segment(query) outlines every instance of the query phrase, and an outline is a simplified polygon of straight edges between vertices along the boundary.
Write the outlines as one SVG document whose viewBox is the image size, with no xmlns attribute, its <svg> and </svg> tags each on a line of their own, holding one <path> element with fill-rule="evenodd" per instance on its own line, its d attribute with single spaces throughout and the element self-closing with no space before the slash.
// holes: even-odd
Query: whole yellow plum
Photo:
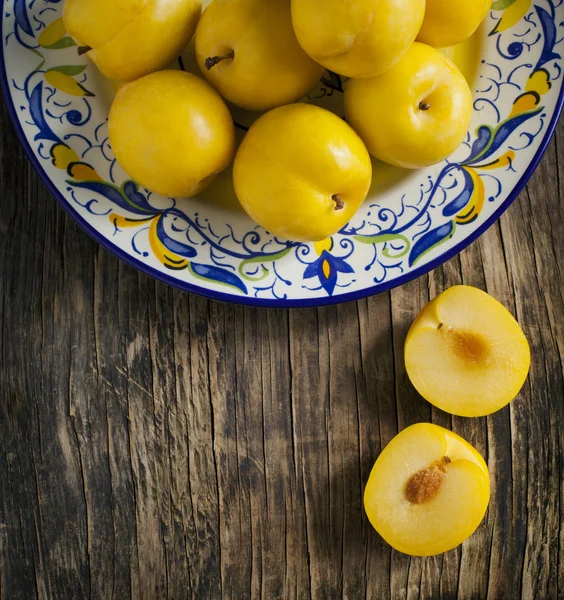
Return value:
<svg viewBox="0 0 564 600">
<path fill-rule="evenodd" d="M 415 42 L 398 64 L 381 75 L 369 79 L 349 80 L 345 90 L 345 111 L 348 121 L 367 145 L 369 152 L 375 157 L 394 166 L 413 169 L 426 167 L 438 163 L 452 154 L 463 141 L 469 129 L 473 108 L 472 93 L 463 75 L 455 65 L 435 48 Z"/>
<path fill-rule="evenodd" d="M 290 0 L 214 0 L 204 12 L 196 31 L 195 39 L 196 55 L 201 71 L 211 84 L 230 102 L 242 108 L 255 111 L 263 111 L 299 100 L 317 85 L 325 69 L 307 56 L 298 43 L 292 26 L 290 6 Z"/>
<path fill-rule="evenodd" d="M 201 11 L 201 0 L 65 0 L 63 15 L 65 25 L 69 35 L 79 44 L 79 53 L 86 53 L 107 78 L 123 81 L 130 81 L 166 67 L 180 55 L 193 36 Z"/>
<path fill-rule="evenodd" d="M 414 41 L 422 24 L 426 0 L 292 0 L 292 18 L 297 38 L 303 49 L 316 61 L 330 70 L 345 76 L 356 78 L 372 77 L 386 71 L 400 59 Z"/>
<path fill-rule="evenodd" d="M 161 71 L 146 76 L 119 89 L 111 110 L 109 120 L 109 135 L 112 148 L 120 165 L 136 181 L 152 192 L 171 197 L 189 197 L 205 189 L 217 174 L 229 165 L 234 155 L 235 143 L 234 125 L 229 111 L 220 96 L 203 80 L 195 75 L 179 71 Z"/>
<path fill-rule="evenodd" d="M 460 43 L 469 38 L 477 29 L 486 16 L 492 4 L 492 0 L 426 0 L 426 8 L 424 20 L 420 31 L 417 40 L 435 47 L 444 48 Z"/>
<path fill-rule="evenodd" d="M 277 108 L 260 117 L 252 126 L 237 153 L 234 165 L 234 185 L 236 194 L 242 206 L 251 217 L 271 233 L 281 238 L 303 242 L 320 241 L 338 232 L 352 217 L 365 199 L 371 184 L 372 166 L 368 152 L 358 135 L 341 119 L 327 110 L 309 104 L 293 104 Z"/>
</svg>

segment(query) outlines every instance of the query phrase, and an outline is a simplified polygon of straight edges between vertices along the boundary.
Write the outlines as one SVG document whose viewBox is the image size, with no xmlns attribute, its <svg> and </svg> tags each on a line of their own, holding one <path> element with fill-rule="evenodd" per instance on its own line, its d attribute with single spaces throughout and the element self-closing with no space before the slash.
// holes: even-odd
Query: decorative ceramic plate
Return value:
<svg viewBox="0 0 564 600">
<path fill-rule="evenodd" d="M 332 238 L 313 244 L 293 243 L 278 239 L 256 225 L 243 213 L 234 196 L 229 169 L 199 198 L 173 199 L 154 196 L 129 179 L 116 162 L 108 142 L 107 119 L 114 89 L 85 58 L 79 56 L 62 23 L 62 0 L 3 0 L 0 67 L 5 100 L 22 144 L 51 193 L 71 215 L 98 242 L 141 271 L 187 291 L 235 303 L 283 307 L 317 305 L 357 299 L 397 286 L 429 271 L 464 248 L 488 228 L 516 198 L 537 165 L 554 130 L 563 102 L 564 0 L 496 0 L 484 25 L 466 45 L 448 51 L 471 83 L 475 98 L 473 123 L 467 139 L 448 161 L 427 170 L 408 172 L 374 163 L 374 184 L 368 199 L 354 219 Z M 308 100 L 342 113 L 343 80 L 328 72 Z M 234 115 L 241 137 L 255 117 L 236 111 Z M 194 70 L 193 52 L 189 49 L 174 67 Z"/>
</svg>

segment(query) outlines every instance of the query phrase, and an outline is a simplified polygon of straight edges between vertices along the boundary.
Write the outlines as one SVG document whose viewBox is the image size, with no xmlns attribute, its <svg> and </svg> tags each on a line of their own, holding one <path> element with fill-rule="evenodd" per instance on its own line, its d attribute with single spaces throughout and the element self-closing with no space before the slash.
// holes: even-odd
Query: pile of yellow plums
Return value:
<svg viewBox="0 0 564 600">
<path fill-rule="evenodd" d="M 462 143 L 470 125 L 473 95 L 458 68 L 435 48 L 456 45 L 472 35 L 486 15 L 492 0 L 213 0 L 202 13 L 201 0 L 65 0 L 64 21 L 81 54 L 87 54 L 107 78 L 122 82 L 109 116 L 109 136 L 116 158 L 128 175 L 152 192 L 171 197 L 190 197 L 201 191 L 234 160 L 233 177 L 234 189 L 243 208 L 259 224 L 277 237 L 306 242 L 323 240 L 343 228 L 365 200 L 372 182 L 371 156 L 398 167 L 417 169 L 442 161 Z M 316 86 L 326 68 L 349 79 L 345 89 L 345 120 L 317 106 L 297 102 Z M 266 113 L 255 122 L 237 151 L 233 120 L 225 100 L 236 107 Z M 190 73 L 165 70 L 185 49 L 194 36 L 197 61 L 204 79 Z"/>
</svg>

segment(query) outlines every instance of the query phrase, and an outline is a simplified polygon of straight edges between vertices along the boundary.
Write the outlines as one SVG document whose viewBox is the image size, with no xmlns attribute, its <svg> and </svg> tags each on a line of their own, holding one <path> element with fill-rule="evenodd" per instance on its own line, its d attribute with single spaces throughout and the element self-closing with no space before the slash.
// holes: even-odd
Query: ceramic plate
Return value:
<svg viewBox="0 0 564 600">
<path fill-rule="evenodd" d="M 564 0 L 496 0 L 483 27 L 467 44 L 447 51 L 470 80 L 475 99 L 473 123 L 467 139 L 448 161 L 423 171 L 408 172 L 374 163 L 374 183 L 368 199 L 354 219 L 332 238 L 313 244 L 297 244 L 278 239 L 254 224 L 242 211 L 234 196 L 229 169 L 200 197 L 189 199 L 173 199 L 154 196 L 129 179 L 116 162 L 108 142 L 107 118 L 115 88 L 78 52 L 64 29 L 61 0 L 3 0 L 1 54 L 0 61 L 5 101 L 23 146 L 53 196 L 95 240 L 138 269 L 181 289 L 226 301 L 267 306 L 311 306 L 357 299 L 400 285 L 432 269 L 454 255 L 483 233 L 510 205 L 535 169 L 553 133 L 562 105 Z M 342 114 L 343 79 L 328 72 L 308 99 Z M 234 116 L 241 139 L 254 117 L 235 110 Z M 192 52 L 189 48 L 174 67 L 195 70 Z"/>
</svg>

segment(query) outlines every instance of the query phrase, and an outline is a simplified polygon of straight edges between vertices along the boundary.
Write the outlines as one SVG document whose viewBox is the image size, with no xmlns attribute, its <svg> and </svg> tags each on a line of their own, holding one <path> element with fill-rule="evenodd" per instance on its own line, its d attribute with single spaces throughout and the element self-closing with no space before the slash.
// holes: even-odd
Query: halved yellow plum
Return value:
<svg viewBox="0 0 564 600">
<path fill-rule="evenodd" d="M 437 407 L 452 414 L 468 417 L 486 416 L 502 408 L 515 398 L 526 380 L 530 365 L 530 351 L 528 342 L 520 326 L 508 310 L 492 296 L 474 287 L 461 285 L 452 287 L 441 294 L 423 308 L 411 327 L 406 340 L 404 353 L 407 373 L 413 385 L 424 398 Z"/>
<path fill-rule="evenodd" d="M 432 556 L 453 549 L 474 533 L 484 517 L 490 498 L 490 482 L 488 468 L 480 454 L 461 437 L 437 425 L 426 423 L 420 423 L 411 426 L 401 432 L 386 446 L 375 463 L 366 487 L 364 497 L 365 510 L 371 523 L 385 541 L 398 551 L 415 556 Z"/>
</svg>

